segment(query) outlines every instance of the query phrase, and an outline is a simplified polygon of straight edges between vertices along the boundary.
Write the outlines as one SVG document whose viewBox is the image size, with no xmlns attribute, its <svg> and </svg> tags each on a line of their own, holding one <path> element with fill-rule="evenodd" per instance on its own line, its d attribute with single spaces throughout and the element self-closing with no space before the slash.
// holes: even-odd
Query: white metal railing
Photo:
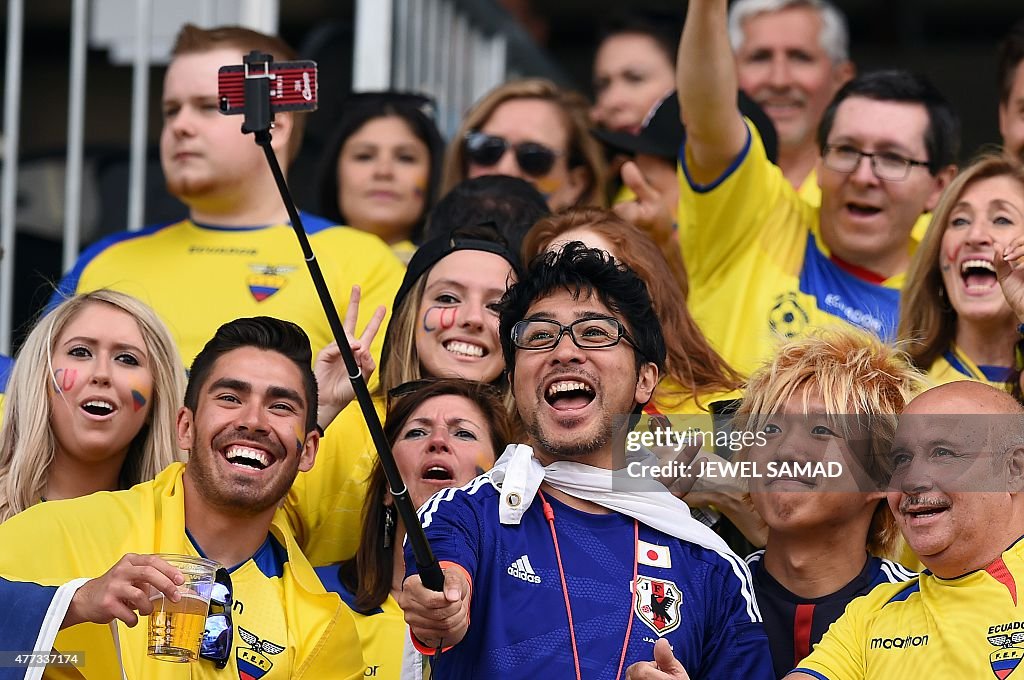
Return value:
<svg viewBox="0 0 1024 680">
<path fill-rule="evenodd" d="M 512 17 L 493 0 L 356 0 L 356 42 L 353 64 L 353 91 L 390 89 L 420 92 L 433 96 L 438 104 L 437 121 L 448 136 L 455 131 L 464 112 L 481 96 L 513 75 L 526 74 L 548 77 L 565 83 L 565 75 L 532 40 Z"/>
</svg>

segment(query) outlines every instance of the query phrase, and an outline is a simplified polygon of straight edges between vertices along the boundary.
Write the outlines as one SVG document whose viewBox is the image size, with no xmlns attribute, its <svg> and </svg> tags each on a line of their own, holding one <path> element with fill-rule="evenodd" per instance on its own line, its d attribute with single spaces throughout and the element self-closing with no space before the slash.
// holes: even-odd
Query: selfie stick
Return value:
<svg viewBox="0 0 1024 680">
<path fill-rule="evenodd" d="M 270 67 L 273 57 L 253 50 L 243 58 L 245 66 L 244 89 L 244 122 L 241 129 L 244 134 L 253 133 L 257 144 L 263 149 L 302 250 L 313 283 L 346 366 L 358 402 L 375 446 L 397 510 L 405 526 L 407 538 L 412 548 L 420 577 L 425 587 L 437 592 L 443 589 L 444 577 L 416 514 L 408 489 L 402 479 L 364 379 L 347 340 L 347 336 L 308 238 L 271 144 L 271 129 L 274 115 L 271 109 L 270 85 L 271 81 Z"/>
</svg>

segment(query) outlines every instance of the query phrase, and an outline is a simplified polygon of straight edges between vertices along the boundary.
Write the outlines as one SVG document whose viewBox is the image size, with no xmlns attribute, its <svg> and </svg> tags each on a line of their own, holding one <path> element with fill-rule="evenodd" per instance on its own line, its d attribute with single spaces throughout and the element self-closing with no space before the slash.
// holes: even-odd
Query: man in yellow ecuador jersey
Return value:
<svg viewBox="0 0 1024 680">
<path fill-rule="evenodd" d="M 775 349 L 777 336 L 795 337 L 812 327 L 840 322 L 852 323 L 886 338 L 894 333 L 900 286 L 911 255 L 911 231 L 922 212 L 932 209 L 954 171 L 953 163 L 959 143 L 959 123 L 947 102 L 926 79 L 899 70 L 862 75 L 843 86 L 824 112 L 817 139 L 823 155 L 816 168 L 822 197 L 819 209 L 804 201 L 779 169 L 767 160 L 758 135 L 746 125 L 736 106 L 736 66 L 726 27 L 727 0 L 690 1 L 677 70 L 681 111 L 688 137 L 680 159 L 685 178 L 680 187 L 679 240 L 690 279 L 690 310 L 712 344 L 733 367 L 746 374 Z"/>
<path fill-rule="evenodd" d="M 1019 599 L 1024 595 L 1024 429 L 1024 409 L 1000 389 L 967 380 L 936 387 L 913 400 L 901 416 L 891 455 L 893 472 L 888 501 L 905 538 L 927 569 L 920 577 L 906 583 L 883 585 L 853 602 L 806 659 L 787 678 L 834 680 L 909 678 L 1016 678 L 1024 673 L 1024 610 Z"/>
<path fill-rule="evenodd" d="M 352 615 L 336 594 L 328 593 L 299 548 L 279 506 L 299 471 L 312 468 L 320 439 L 315 425 L 317 392 L 308 337 L 294 324 L 266 317 L 239 319 L 221 327 L 195 360 L 178 422 L 178 444 L 191 453 L 187 464 L 174 463 L 153 480 L 123 491 L 38 504 L 0 525 L 0 650 L 37 650 L 81 653 L 74 668 L 47 667 L 45 677 L 108 680 L 119 678 L 240 680 L 351 679 L 362 677 L 365 668 Z M 206 618 L 202 658 L 191 663 L 166 663 L 147 656 L 147 624 L 139 619 L 151 613 L 150 587 L 173 595 L 179 573 L 156 553 L 182 554 L 212 559 L 227 569 L 230 581 L 231 619 L 218 612 Z"/>
</svg>

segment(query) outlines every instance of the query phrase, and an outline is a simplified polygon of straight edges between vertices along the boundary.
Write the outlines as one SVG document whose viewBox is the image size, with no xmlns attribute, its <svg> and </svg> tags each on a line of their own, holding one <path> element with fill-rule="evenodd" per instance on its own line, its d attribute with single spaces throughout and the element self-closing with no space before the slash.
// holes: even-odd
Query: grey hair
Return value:
<svg viewBox="0 0 1024 680">
<path fill-rule="evenodd" d="M 759 14 L 779 11 L 790 8 L 806 7 L 816 10 L 822 19 L 822 29 L 819 36 L 820 45 L 830 56 L 834 64 L 840 64 L 849 60 L 849 32 L 845 16 L 839 8 L 827 0 L 737 0 L 729 9 L 728 27 L 731 44 L 734 52 L 738 52 L 744 43 L 743 22 Z"/>
</svg>

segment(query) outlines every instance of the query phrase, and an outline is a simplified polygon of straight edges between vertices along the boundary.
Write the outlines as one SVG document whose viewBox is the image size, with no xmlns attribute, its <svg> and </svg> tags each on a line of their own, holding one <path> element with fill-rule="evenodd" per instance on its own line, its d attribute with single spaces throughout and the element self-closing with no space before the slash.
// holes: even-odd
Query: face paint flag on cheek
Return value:
<svg viewBox="0 0 1024 680">
<path fill-rule="evenodd" d="M 59 394 L 73 389 L 77 376 L 77 369 L 70 369 L 58 368 L 53 373 L 53 384 L 55 391 Z"/>
<path fill-rule="evenodd" d="M 137 412 L 146 406 L 148 400 L 139 388 L 132 387 L 131 392 L 134 412 Z"/>
<path fill-rule="evenodd" d="M 447 330 L 455 325 L 456 311 L 456 307 L 450 307 L 432 306 L 425 311 L 423 318 L 423 328 L 425 332 L 432 332 L 438 330 Z"/>
</svg>

